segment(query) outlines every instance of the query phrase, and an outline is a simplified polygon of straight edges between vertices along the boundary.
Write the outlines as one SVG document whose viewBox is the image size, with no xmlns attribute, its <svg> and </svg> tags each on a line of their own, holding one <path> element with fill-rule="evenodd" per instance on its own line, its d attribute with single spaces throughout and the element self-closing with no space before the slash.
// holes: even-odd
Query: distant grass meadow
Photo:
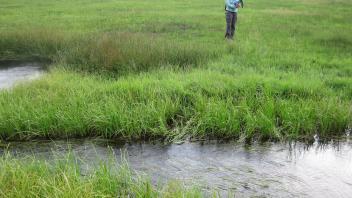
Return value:
<svg viewBox="0 0 352 198">
<path fill-rule="evenodd" d="M 222 0 L 177 0 L 125 0 L 99 1 L 95 0 L 55 1 L 36 0 L 29 2 L 21 0 L 6 1 L 0 0 L 0 60 L 51 61 L 50 71 L 40 79 L 0 92 L 0 138 L 7 140 L 26 140 L 34 138 L 60 138 L 98 136 L 131 140 L 142 139 L 164 139 L 171 141 L 188 138 L 203 139 L 207 138 L 251 140 L 276 140 L 310 138 L 315 134 L 327 137 L 340 136 L 352 123 L 352 25 L 352 2 L 348 0 L 274 0 L 245 1 L 245 9 L 240 9 L 236 40 L 230 43 L 224 40 L 225 21 Z"/>
</svg>

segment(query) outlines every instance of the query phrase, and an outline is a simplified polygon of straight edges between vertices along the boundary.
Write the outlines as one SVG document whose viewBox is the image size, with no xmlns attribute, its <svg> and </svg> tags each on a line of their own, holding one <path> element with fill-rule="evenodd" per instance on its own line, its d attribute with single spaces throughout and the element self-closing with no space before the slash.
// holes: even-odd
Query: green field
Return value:
<svg viewBox="0 0 352 198">
<path fill-rule="evenodd" d="M 10 1 L 0 0 L 0 60 L 51 61 L 50 71 L 43 78 L 0 92 L 0 138 L 8 140 L 23 140 L 35 138 L 57 138 L 99 136 L 107 138 L 138 139 L 162 139 L 173 141 L 190 137 L 198 139 L 206 138 L 252 140 L 276 140 L 310 138 L 315 134 L 327 137 L 342 135 L 352 123 L 352 25 L 352 2 L 348 0 L 261 0 L 245 2 L 245 8 L 240 9 L 237 33 L 235 42 L 224 41 L 225 19 L 222 0 L 163 0 L 108 0 L 104 1 L 92 0 L 33 1 L 15 0 Z"/>
</svg>

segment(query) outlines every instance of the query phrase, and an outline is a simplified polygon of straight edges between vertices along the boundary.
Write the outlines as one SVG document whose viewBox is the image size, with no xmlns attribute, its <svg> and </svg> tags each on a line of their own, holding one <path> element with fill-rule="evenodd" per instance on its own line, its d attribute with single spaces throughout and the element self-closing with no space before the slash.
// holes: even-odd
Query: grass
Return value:
<svg viewBox="0 0 352 198">
<path fill-rule="evenodd" d="M 352 124 L 352 27 L 349 22 L 352 17 L 352 3 L 348 0 L 274 0 L 246 1 L 244 9 L 240 9 L 236 39 L 232 44 L 224 41 L 224 23 L 223 0 L 162 0 L 118 0 L 74 0 L 48 1 L 0 0 L 0 60 L 43 61 L 52 63 L 48 72 L 41 78 L 29 83 L 21 83 L 13 88 L 0 91 L 0 140 L 21 140 L 100 136 L 113 139 L 120 138 L 124 140 L 157 139 L 172 141 L 194 138 L 238 139 L 243 141 L 260 140 L 278 140 L 312 138 L 315 134 L 329 138 L 342 135 Z M 87 172 L 80 169 L 80 161 L 70 156 L 49 161 L 32 157 L 20 160 L 6 153 L 0 157 L 0 197 L 204 197 L 200 190 L 185 188 L 181 183 L 170 183 L 163 185 L 154 185 L 146 178 L 137 176 L 125 165 L 118 166 L 103 163 Z"/>
<path fill-rule="evenodd" d="M 224 42 L 224 17 L 222 1 L 162 1 L 158 0 L 146 1 L 49 1 L 37 0 L 27 3 L 20 0 L 0 3 L 0 60 L 19 59 L 25 60 L 32 59 L 49 60 L 53 62 L 52 70 L 41 79 L 0 92 L 0 138 L 12 140 L 38 138 L 57 138 L 99 136 L 110 138 L 135 139 L 152 139 L 159 138 L 171 141 L 188 137 L 196 138 L 281 140 L 291 138 L 310 138 L 315 134 L 328 137 L 342 135 L 352 124 L 352 58 L 351 38 L 352 28 L 349 24 L 352 17 L 351 2 L 344 0 L 329 1 L 325 0 L 259 1 L 246 3 L 246 7 L 240 10 L 237 37 L 233 43 Z"/>
<path fill-rule="evenodd" d="M 193 66 L 198 66 L 206 62 L 210 59 L 215 58 L 219 56 L 219 52 L 215 49 L 211 50 L 205 48 L 205 45 L 197 44 L 186 44 L 168 40 L 154 36 L 148 36 L 138 33 L 105 33 L 85 35 L 74 35 L 54 32 L 52 31 L 30 31 L 22 32 L 8 32 L 0 34 L 0 60 L 24 60 L 47 61 L 62 65 L 77 71 L 100 73 L 106 75 L 121 75 L 133 72 L 137 72 L 148 71 L 169 65 L 177 66 L 181 68 L 187 68 Z"/>
<path fill-rule="evenodd" d="M 141 197 L 145 198 L 160 197 L 183 197 L 187 198 L 200 197 L 204 196 L 197 188 L 186 188 L 180 183 L 175 181 L 162 185 L 154 186 L 149 179 L 133 173 L 125 163 L 119 164 L 110 164 L 114 162 L 100 162 L 98 166 L 92 168 L 88 171 L 82 170 L 82 162 L 76 159 L 70 154 L 62 158 L 57 157 L 51 161 L 47 161 L 33 157 L 26 157 L 23 159 L 17 159 L 10 154 L 5 154 L 0 159 L 0 195 L 5 198 L 10 197 L 105 197 Z"/>
<path fill-rule="evenodd" d="M 322 136 L 330 136 L 337 135 L 346 129 L 351 117 L 350 101 L 351 97 L 328 87 L 318 78 L 308 80 L 304 76 L 298 77 L 294 74 L 286 74 L 285 81 L 279 80 L 281 74 L 271 73 L 272 78 L 252 73 L 243 73 L 236 75 L 232 75 L 216 72 L 211 69 L 194 69 L 190 72 L 174 72 L 167 69 L 156 72 L 121 77 L 118 80 L 69 72 L 62 69 L 56 69 L 41 79 L 34 82 L 29 85 L 21 85 L 10 91 L 1 92 L 0 125 L 2 139 L 22 139 L 40 137 L 54 138 L 71 137 L 102 136 L 108 138 L 138 139 L 173 138 L 189 135 L 198 138 L 206 137 L 225 138 L 241 138 L 250 139 L 254 137 L 266 139 L 280 139 L 292 137 L 296 138 L 312 136 L 317 132 Z M 16 112 L 11 110 L 17 108 Z"/>
</svg>

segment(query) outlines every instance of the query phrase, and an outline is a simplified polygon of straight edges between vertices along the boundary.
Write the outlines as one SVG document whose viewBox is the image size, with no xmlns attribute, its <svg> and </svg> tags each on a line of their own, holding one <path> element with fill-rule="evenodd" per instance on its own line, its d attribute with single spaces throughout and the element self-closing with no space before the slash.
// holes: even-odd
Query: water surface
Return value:
<svg viewBox="0 0 352 198">
<path fill-rule="evenodd" d="M 17 83 L 26 80 L 31 80 L 37 78 L 42 74 L 43 70 L 43 68 L 41 64 L 37 63 L 28 63 L 8 62 L 0 62 L 0 89 L 9 88 L 16 84 Z"/>
<path fill-rule="evenodd" d="M 68 152 L 69 148 L 79 157 L 89 164 L 93 164 L 101 159 L 107 159 L 112 150 L 119 159 L 122 152 L 127 152 L 130 167 L 140 173 L 146 173 L 150 175 L 154 183 L 163 182 L 176 179 L 184 181 L 187 185 L 195 184 L 200 185 L 203 190 L 209 192 L 209 189 L 214 189 L 224 196 L 232 192 L 238 197 L 351 197 L 352 193 L 352 144 L 348 137 L 341 141 L 333 141 L 322 144 L 316 142 L 310 145 L 302 143 L 271 143 L 247 145 L 234 142 L 229 143 L 207 142 L 188 142 L 180 145 L 174 144 L 168 145 L 148 143 L 116 143 L 95 139 L 77 140 L 69 142 L 62 141 L 50 142 L 11 143 L 7 149 L 19 157 L 30 154 L 43 158 L 52 158 L 53 152 L 62 154 Z M 4 151 L 4 148 L 0 152 Z"/>
</svg>

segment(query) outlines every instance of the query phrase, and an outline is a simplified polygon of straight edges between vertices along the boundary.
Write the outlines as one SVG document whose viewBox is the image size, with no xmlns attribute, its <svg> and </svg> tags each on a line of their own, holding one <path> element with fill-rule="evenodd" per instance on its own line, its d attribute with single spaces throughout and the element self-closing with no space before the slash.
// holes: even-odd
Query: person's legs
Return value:
<svg viewBox="0 0 352 198">
<path fill-rule="evenodd" d="M 231 28 L 230 26 L 231 32 L 231 37 L 232 39 L 235 35 L 236 26 L 237 18 L 237 12 L 233 13 L 232 12 L 231 23 Z"/>
<path fill-rule="evenodd" d="M 225 38 L 229 39 L 232 38 L 231 30 L 232 18 L 232 13 L 228 11 L 227 10 L 225 14 L 226 18 L 226 29 Z"/>
</svg>

